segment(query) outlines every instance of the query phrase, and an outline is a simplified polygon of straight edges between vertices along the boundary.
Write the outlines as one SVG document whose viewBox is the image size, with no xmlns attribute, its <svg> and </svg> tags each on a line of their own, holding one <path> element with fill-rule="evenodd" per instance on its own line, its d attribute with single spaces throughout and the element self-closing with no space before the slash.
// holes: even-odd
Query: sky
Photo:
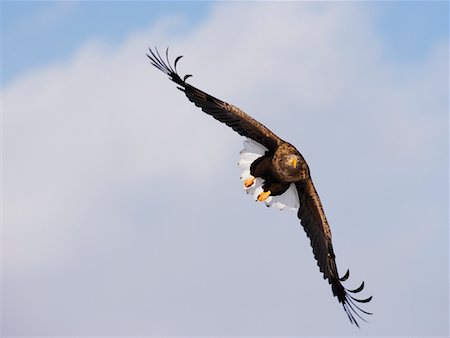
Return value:
<svg viewBox="0 0 450 338">
<path fill-rule="evenodd" d="M 2 256 L 1 332 L 4 337 L 31 336 L 325 336 L 449 336 L 449 35 L 449 2 L 11 2 L 1 2 L 2 192 Z M 196 108 L 145 58 L 148 46 L 170 47 L 170 57 L 185 55 L 177 67 L 182 74 L 194 74 L 192 84 L 246 111 L 282 138 L 295 145 L 308 162 L 332 230 L 338 268 L 343 272 L 350 268 L 349 289 L 365 281 L 365 295 L 375 297 L 365 308 L 375 314 L 358 329 L 351 324 L 318 270 L 309 243 L 294 212 L 265 208 L 244 193 L 237 163 L 244 139 Z"/>
</svg>

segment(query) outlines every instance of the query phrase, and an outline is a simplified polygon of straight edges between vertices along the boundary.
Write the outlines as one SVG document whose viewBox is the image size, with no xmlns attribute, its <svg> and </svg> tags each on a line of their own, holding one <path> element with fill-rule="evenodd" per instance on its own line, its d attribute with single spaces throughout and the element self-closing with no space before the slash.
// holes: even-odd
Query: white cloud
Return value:
<svg viewBox="0 0 450 338">
<path fill-rule="evenodd" d="M 293 213 L 278 213 L 255 204 L 241 191 L 237 162 L 241 138 L 190 104 L 161 73 L 151 67 L 145 56 L 147 45 L 173 46 L 172 58 L 181 53 L 187 57 L 178 65 L 181 72 L 194 73 L 191 83 L 242 108 L 294 144 L 307 158 L 331 223 L 340 269 L 351 268 L 353 284 L 365 278 L 368 292 L 376 295 L 370 309 L 377 313 L 363 332 L 370 334 L 445 334 L 445 320 L 432 322 L 434 327 L 413 319 L 430 315 L 426 309 L 449 314 L 445 302 L 436 300 L 436 294 L 447 291 L 445 280 L 434 290 L 435 281 L 446 276 L 447 228 L 442 180 L 446 180 L 448 83 L 442 69 L 449 66 L 446 42 L 436 46 L 425 63 L 412 67 L 383 60 L 383 42 L 372 32 L 371 15 L 360 4 L 251 3 L 245 4 L 218 4 L 207 20 L 185 33 L 185 23 L 178 18 L 166 20 L 114 47 L 94 41 L 84 46 L 71 59 L 20 78 L 4 90 L 5 155 L 6 332 L 13 334 L 248 334 L 355 334 L 315 265 L 308 242 Z M 327 317 L 327 327 L 314 319 Z M 415 294 L 422 303 L 417 307 L 411 294 Z M 182 38 L 172 32 L 183 29 Z M 434 257 L 432 266 L 423 259 Z M 421 292 L 426 287 L 428 298 Z"/>
</svg>

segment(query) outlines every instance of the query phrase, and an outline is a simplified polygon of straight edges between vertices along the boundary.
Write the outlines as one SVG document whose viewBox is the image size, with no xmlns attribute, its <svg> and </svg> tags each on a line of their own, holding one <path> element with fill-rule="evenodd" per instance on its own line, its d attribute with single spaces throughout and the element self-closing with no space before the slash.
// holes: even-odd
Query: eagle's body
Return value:
<svg viewBox="0 0 450 338">
<path fill-rule="evenodd" d="M 153 65 L 169 76 L 194 104 L 219 121 L 226 124 L 241 135 L 247 138 L 240 154 L 239 165 L 241 169 L 241 176 L 246 192 L 253 195 L 255 199 L 280 209 L 286 208 L 296 210 L 301 223 L 310 239 L 314 255 L 321 272 L 331 285 L 332 291 L 344 308 L 351 322 L 358 325 L 355 315 L 363 320 L 361 313 L 372 314 L 361 309 L 355 302 L 366 303 L 370 301 L 372 297 L 365 299 L 357 299 L 349 293 L 357 293 L 363 290 L 364 284 L 353 290 L 346 289 L 342 284 L 349 276 L 349 271 L 341 278 L 338 273 L 332 242 L 331 231 L 320 200 L 312 181 L 307 163 L 298 150 L 292 145 L 284 141 L 263 125 L 236 107 L 220 100 L 206 93 L 187 83 L 186 79 L 192 75 L 186 75 L 182 80 L 175 67 L 182 56 L 175 58 L 174 69 L 170 64 L 167 49 L 165 61 L 161 56 L 156 48 L 154 53 L 151 49 L 149 57 Z"/>
</svg>

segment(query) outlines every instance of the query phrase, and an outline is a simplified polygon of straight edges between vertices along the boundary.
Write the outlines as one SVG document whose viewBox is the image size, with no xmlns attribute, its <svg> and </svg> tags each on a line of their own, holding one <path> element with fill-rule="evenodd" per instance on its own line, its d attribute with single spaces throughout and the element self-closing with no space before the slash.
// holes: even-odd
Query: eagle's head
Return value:
<svg viewBox="0 0 450 338">
<path fill-rule="evenodd" d="M 281 179 L 286 182 L 294 182 L 306 178 L 308 170 L 306 162 L 297 150 L 291 145 L 287 143 L 279 147 L 273 159 L 273 164 L 276 171 Z"/>
<path fill-rule="evenodd" d="M 280 168 L 284 175 L 286 175 L 292 177 L 296 177 L 301 174 L 303 168 L 304 161 L 301 157 L 296 154 L 289 154 L 283 155 L 280 162 Z"/>
</svg>

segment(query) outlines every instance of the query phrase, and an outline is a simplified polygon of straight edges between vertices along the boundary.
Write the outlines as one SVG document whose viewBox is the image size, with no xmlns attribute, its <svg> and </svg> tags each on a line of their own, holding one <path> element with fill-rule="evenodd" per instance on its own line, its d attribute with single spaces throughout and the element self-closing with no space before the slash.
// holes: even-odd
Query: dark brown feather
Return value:
<svg viewBox="0 0 450 338">
<path fill-rule="evenodd" d="M 356 299 L 347 292 L 356 293 L 361 292 L 364 287 L 364 282 L 357 288 L 353 290 L 349 290 L 344 287 L 341 282 L 346 280 L 349 276 L 348 269 L 343 277 L 339 277 L 333 248 L 331 231 L 320 200 L 316 190 L 311 179 L 307 178 L 304 182 L 298 183 L 296 185 L 300 201 L 300 207 L 298 211 L 298 216 L 305 231 L 310 240 L 314 255 L 320 270 L 331 286 L 333 294 L 342 304 L 347 315 L 351 322 L 360 327 L 356 318 L 366 321 L 362 316 L 362 314 L 372 315 L 365 311 L 355 304 L 355 302 L 366 303 L 370 301 L 372 297 L 365 299 Z"/>
<path fill-rule="evenodd" d="M 181 87 L 177 87 L 184 92 L 190 101 L 200 108 L 206 113 L 218 120 L 224 123 L 241 135 L 249 138 L 263 145 L 271 151 L 274 152 L 278 145 L 284 142 L 276 136 L 273 132 L 238 108 L 232 105 L 214 97 L 185 82 L 188 77 L 187 75 L 182 79 L 170 64 L 168 58 L 168 52 L 166 49 L 166 61 L 162 58 L 157 49 L 153 52 L 150 48 L 150 54 L 147 54 L 153 65 L 160 70 L 168 75 L 170 79 Z M 175 64 L 179 61 L 181 57 L 177 57 Z"/>
</svg>

